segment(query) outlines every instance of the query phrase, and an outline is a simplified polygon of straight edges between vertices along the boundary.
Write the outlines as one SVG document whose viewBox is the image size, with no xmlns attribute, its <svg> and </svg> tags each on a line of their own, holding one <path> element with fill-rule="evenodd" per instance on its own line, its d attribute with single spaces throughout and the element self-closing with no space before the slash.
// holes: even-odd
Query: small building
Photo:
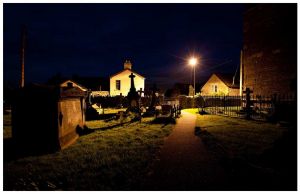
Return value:
<svg viewBox="0 0 300 194">
<path fill-rule="evenodd" d="M 66 87 L 68 83 L 69 84 L 73 84 L 75 88 L 76 87 L 84 91 L 89 91 L 93 97 L 98 96 L 109 96 L 109 79 L 105 77 L 86 77 L 75 75 L 70 78 L 71 77 L 63 77 L 60 75 L 55 75 L 46 82 L 47 85 L 59 85 L 62 87 Z"/>
<path fill-rule="evenodd" d="M 127 96 L 131 86 L 130 78 L 129 77 L 132 72 L 135 75 L 134 82 L 135 87 L 137 91 L 141 89 L 143 91 L 144 91 L 145 83 L 145 77 L 144 77 L 141 75 L 132 70 L 132 65 L 130 61 L 128 60 L 126 60 L 124 64 L 124 69 L 121 71 L 111 76 L 110 77 L 110 96 L 119 96 L 117 95 Z"/>
<path fill-rule="evenodd" d="M 67 81 L 63 81 L 60 85 L 60 87 L 64 88 L 67 87 L 72 88 L 70 87 L 75 87 L 85 92 L 89 91 L 87 90 L 89 89 L 71 80 L 65 80 Z"/>
<path fill-rule="evenodd" d="M 230 74 L 229 74 L 216 73 L 212 74 L 208 80 L 203 86 L 201 90 L 201 95 L 239 95 L 239 84 L 238 86 L 239 81 L 237 79 L 236 81 L 237 75 L 235 79 L 234 78 L 234 76 Z"/>
</svg>

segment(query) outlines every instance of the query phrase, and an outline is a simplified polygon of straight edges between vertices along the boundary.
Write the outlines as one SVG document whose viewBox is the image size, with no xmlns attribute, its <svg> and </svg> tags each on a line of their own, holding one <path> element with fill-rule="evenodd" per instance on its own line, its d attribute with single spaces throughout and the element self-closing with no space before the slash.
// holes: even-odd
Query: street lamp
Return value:
<svg viewBox="0 0 300 194">
<path fill-rule="evenodd" d="M 193 57 L 189 59 L 189 66 L 190 64 L 193 68 L 194 74 L 194 87 L 193 98 L 195 95 L 195 68 L 198 63 L 198 59 L 194 57 Z"/>
</svg>

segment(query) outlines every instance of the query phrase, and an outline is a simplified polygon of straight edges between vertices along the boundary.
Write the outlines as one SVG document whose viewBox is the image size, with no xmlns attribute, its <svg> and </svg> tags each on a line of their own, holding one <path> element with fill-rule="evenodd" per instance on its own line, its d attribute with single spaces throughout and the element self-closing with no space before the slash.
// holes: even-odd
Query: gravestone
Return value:
<svg viewBox="0 0 300 194">
<path fill-rule="evenodd" d="M 77 131 L 78 127 L 83 128 L 85 124 L 85 114 L 86 104 L 85 100 L 87 96 L 86 92 L 74 87 L 67 87 L 51 86 L 32 84 L 19 90 L 13 105 L 12 114 L 12 128 L 13 138 L 22 149 L 35 153 L 59 150 L 65 148 L 75 142 L 78 137 Z"/>
<path fill-rule="evenodd" d="M 129 110 L 134 112 L 138 112 L 139 104 L 139 99 L 140 97 L 137 91 L 136 90 L 134 83 L 134 80 L 135 76 L 132 72 L 131 75 L 129 77 L 131 80 L 131 85 L 130 90 L 127 96 L 127 97 L 129 104 Z"/>
<path fill-rule="evenodd" d="M 156 93 L 158 90 L 156 86 L 156 85 L 155 83 L 151 89 L 152 91 L 151 98 L 151 102 L 149 107 L 145 113 L 144 116 L 152 116 L 156 115 L 157 112 L 157 115 L 160 111 L 161 110 L 155 108 L 160 105 L 159 100 L 156 94 Z"/>
</svg>

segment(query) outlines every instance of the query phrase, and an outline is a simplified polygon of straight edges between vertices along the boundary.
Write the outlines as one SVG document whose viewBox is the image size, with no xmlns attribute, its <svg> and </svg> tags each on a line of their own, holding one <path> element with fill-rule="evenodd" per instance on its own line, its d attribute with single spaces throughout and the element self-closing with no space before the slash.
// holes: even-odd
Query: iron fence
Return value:
<svg viewBox="0 0 300 194">
<path fill-rule="evenodd" d="M 199 109 L 202 109 L 199 111 L 204 111 L 211 114 L 218 114 L 236 117 L 240 117 L 241 116 L 242 104 L 242 97 L 240 96 L 202 96 L 197 98 L 199 98 L 200 99 L 196 99 L 196 104 Z"/>
<path fill-rule="evenodd" d="M 247 101 L 246 95 L 236 96 L 202 96 L 195 98 L 195 105 L 199 108 L 199 112 L 205 112 L 211 114 L 231 116 L 231 117 L 248 118 L 246 117 L 256 120 L 282 120 L 289 121 L 296 118 L 297 112 L 297 106 L 296 95 L 285 95 L 259 96 L 250 95 Z M 249 103 L 249 108 L 247 108 L 247 103 Z"/>
</svg>

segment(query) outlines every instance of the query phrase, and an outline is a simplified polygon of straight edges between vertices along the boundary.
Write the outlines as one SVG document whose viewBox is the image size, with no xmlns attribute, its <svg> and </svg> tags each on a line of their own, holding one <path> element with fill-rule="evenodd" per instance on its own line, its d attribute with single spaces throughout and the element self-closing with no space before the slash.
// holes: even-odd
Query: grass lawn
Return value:
<svg viewBox="0 0 300 194">
<path fill-rule="evenodd" d="M 227 180 L 230 190 L 295 190 L 297 185 L 297 141 L 296 128 L 291 125 L 283 127 L 283 126 L 265 122 L 254 121 L 217 115 L 203 115 L 197 114 L 195 134 L 199 136 L 212 154 L 219 160 L 220 164 L 224 169 L 227 175 Z M 188 112 L 196 114 L 198 109 L 189 109 Z"/>
<path fill-rule="evenodd" d="M 281 137 L 283 133 L 287 129 L 274 124 L 255 121 L 251 121 L 242 119 L 228 117 L 215 115 L 199 115 L 198 113 L 197 117 L 196 126 L 205 131 L 208 132 L 209 136 L 204 136 L 205 140 L 203 141 L 207 141 L 211 140 L 214 141 L 223 147 L 227 153 L 233 157 L 237 157 L 245 159 L 254 162 L 264 151 L 273 147 L 275 141 Z"/>
<path fill-rule="evenodd" d="M 100 129 L 115 125 L 116 121 L 107 122 L 101 121 L 90 121 L 86 123 L 89 128 L 99 129 L 87 135 L 81 136 L 76 143 L 64 150 L 51 154 L 39 156 L 32 156 L 4 163 L 4 190 L 131 190 L 139 189 L 139 186 L 150 169 L 158 150 L 163 143 L 163 138 L 170 134 L 173 124 L 156 124 L 150 123 L 154 118 L 145 118 L 141 123 L 137 122 L 115 127 L 105 130 Z"/>
<path fill-rule="evenodd" d="M 191 108 L 187 109 L 184 109 L 184 111 L 194 114 L 197 114 L 198 113 L 198 109 L 196 108 Z"/>
<path fill-rule="evenodd" d="M 197 115 L 196 127 L 200 128 L 201 131 L 205 131 L 201 135 L 201 137 L 205 143 L 209 146 L 214 148 L 218 147 L 218 150 L 214 149 L 214 151 L 221 152 L 227 152 L 222 154 L 228 154 L 232 157 L 236 157 L 245 159 L 252 162 L 256 162 L 259 157 L 267 150 L 273 147 L 276 140 L 280 139 L 283 135 L 288 129 L 287 127 L 265 122 L 249 120 L 217 115 L 212 115 L 208 114 L 202 115 L 198 114 L 198 109 L 194 108 L 189 109 L 184 110 Z"/>
<path fill-rule="evenodd" d="M 239 112 L 242 108 L 241 107 L 231 106 L 232 107 L 227 107 L 225 110 L 224 107 L 205 107 L 204 110 L 205 112 L 210 113 L 217 113 L 219 115 L 229 115 L 233 117 L 238 117 L 242 116 L 238 114 L 238 110 Z M 195 114 L 199 113 L 199 109 L 195 108 L 190 108 L 188 109 L 184 109 L 188 112 Z M 202 110 L 200 107 L 200 111 Z"/>
</svg>

